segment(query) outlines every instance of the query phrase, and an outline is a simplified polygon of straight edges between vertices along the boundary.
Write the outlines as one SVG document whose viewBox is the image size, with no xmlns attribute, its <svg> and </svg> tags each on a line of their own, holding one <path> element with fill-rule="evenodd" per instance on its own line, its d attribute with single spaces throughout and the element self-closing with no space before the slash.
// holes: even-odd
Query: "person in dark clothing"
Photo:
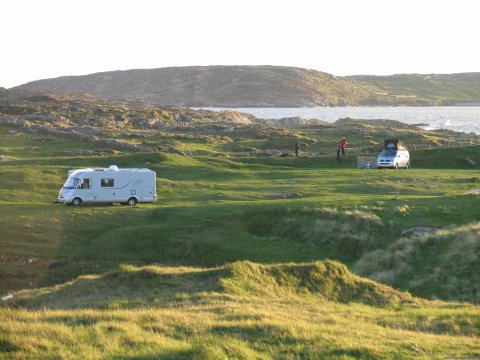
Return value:
<svg viewBox="0 0 480 360">
<path fill-rule="evenodd" d="M 300 147 L 298 143 L 299 142 L 295 142 L 295 156 L 298 157 L 299 153 Z"/>
<path fill-rule="evenodd" d="M 340 145 L 337 149 L 337 161 L 340 162 L 341 160 L 340 156 L 341 154 L 341 149 Z"/>
</svg>

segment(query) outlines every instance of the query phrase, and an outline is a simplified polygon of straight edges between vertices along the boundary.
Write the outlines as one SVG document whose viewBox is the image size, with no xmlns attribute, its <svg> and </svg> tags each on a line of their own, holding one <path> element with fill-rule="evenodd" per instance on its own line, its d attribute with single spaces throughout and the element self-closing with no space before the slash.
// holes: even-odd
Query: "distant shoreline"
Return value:
<svg viewBox="0 0 480 360">
<path fill-rule="evenodd" d="M 258 109 L 267 108 L 279 108 L 290 109 L 313 108 L 349 108 L 354 107 L 377 108 L 431 108 L 462 107 L 480 107 L 480 103 L 453 103 L 455 104 L 427 105 L 407 105 L 403 104 L 393 105 L 381 105 L 383 104 L 375 105 L 333 105 L 301 106 L 272 106 L 268 105 L 264 106 L 252 105 L 238 106 L 240 105 L 224 106 L 213 105 L 197 106 L 185 106 L 186 108 L 197 109 L 228 109 L 232 110 L 236 109 L 253 108 L 251 109 L 260 108 Z"/>
<path fill-rule="evenodd" d="M 260 119 L 266 119 L 277 120 L 283 118 L 299 117 L 305 119 L 312 119 L 321 120 L 332 123 L 340 119 L 345 118 L 369 120 L 381 119 L 398 121 L 409 125 L 422 124 L 432 129 L 443 129 L 466 133 L 475 133 L 480 135 L 480 106 L 469 105 L 471 106 L 348 106 L 302 107 L 195 107 L 192 109 L 202 109 L 215 111 L 230 110 L 248 114 Z"/>
</svg>

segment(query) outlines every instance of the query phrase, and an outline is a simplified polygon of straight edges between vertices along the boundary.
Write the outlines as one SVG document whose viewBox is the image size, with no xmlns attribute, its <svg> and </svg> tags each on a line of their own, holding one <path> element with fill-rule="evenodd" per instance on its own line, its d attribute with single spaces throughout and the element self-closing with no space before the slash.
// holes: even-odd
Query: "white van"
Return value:
<svg viewBox="0 0 480 360">
<path fill-rule="evenodd" d="M 396 140 L 384 140 L 384 149 L 381 154 L 379 154 L 377 161 L 377 168 L 394 168 L 396 169 L 401 168 L 410 169 L 410 159 L 408 150 L 406 146 L 401 141 L 394 139 Z"/>
<path fill-rule="evenodd" d="M 138 203 L 151 203 L 155 202 L 157 198 L 156 191 L 156 173 L 149 169 L 131 168 L 119 169 L 117 166 L 113 165 L 108 168 L 90 168 L 69 170 L 67 180 L 61 189 L 58 196 L 58 202 L 78 206 L 83 203 L 120 203 L 134 206 Z"/>
</svg>

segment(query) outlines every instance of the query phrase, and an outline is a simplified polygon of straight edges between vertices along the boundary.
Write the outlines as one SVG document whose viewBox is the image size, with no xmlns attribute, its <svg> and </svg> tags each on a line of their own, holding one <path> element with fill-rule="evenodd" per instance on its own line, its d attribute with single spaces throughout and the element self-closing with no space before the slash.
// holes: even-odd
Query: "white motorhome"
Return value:
<svg viewBox="0 0 480 360">
<path fill-rule="evenodd" d="M 58 196 L 58 202 L 78 206 L 83 203 L 119 203 L 134 206 L 138 203 L 150 203 L 155 202 L 157 198 L 156 191 L 156 173 L 150 169 L 140 168 L 129 168 L 119 169 L 117 166 L 113 165 L 108 168 L 89 168 L 69 170 L 67 180 L 61 189 Z"/>
</svg>

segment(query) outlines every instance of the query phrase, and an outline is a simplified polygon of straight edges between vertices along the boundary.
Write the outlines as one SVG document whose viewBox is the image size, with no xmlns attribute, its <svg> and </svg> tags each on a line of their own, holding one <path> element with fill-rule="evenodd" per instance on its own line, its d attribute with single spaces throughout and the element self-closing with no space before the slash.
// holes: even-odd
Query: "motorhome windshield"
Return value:
<svg viewBox="0 0 480 360">
<path fill-rule="evenodd" d="M 397 150 L 384 150 L 381 154 L 380 156 L 385 157 L 395 157 L 397 154 Z"/>
<path fill-rule="evenodd" d="M 68 179 L 64 185 L 63 188 L 66 189 L 74 189 L 76 188 L 79 181 L 79 178 L 68 178 Z"/>
</svg>

